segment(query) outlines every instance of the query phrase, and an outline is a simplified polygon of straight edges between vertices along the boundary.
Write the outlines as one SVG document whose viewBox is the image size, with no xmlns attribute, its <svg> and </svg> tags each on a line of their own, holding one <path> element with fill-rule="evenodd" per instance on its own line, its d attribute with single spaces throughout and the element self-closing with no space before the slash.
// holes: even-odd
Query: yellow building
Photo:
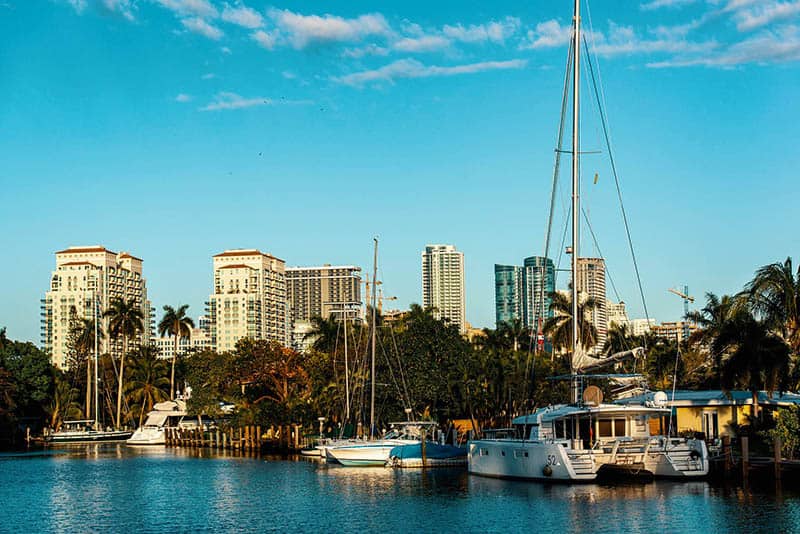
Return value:
<svg viewBox="0 0 800 534">
<path fill-rule="evenodd" d="M 673 407 L 672 435 L 684 432 L 697 432 L 705 434 L 707 439 L 715 439 L 726 435 L 735 437 L 734 425 L 745 425 L 753 415 L 753 397 L 750 391 L 736 391 L 724 392 L 720 390 L 692 391 L 679 390 L 675 392 L 674 401 L 671 397 L 671 393 L 667 393 L 670 398 L 666 405 Z M 775 393 L 771 396 L 763 391 L 759 393 L 759 409 L 768 414 L 777 408 L 800 404 L 800 395 L 792 393 Z M 654 420 L 651 430 L 654 434 L 666 434 L 670 427 L 669 416 L 660 421 Z M 620 400 L 621 404 L 633 404 L 652 401 L 652 393 Z"/>
</svg>

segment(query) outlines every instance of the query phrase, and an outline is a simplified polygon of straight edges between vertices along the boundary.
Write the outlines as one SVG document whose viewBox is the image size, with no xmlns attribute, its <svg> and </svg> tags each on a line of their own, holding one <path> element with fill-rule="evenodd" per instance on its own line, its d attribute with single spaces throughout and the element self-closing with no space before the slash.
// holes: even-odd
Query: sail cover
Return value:
<svg viewBox="0 0 800 534">
<path fill-rule="evenodd" d="M 630 359 L 643 359 L 645 356 L 645 350 L 641 346 L 633 349 L 616 353 L 605 357 L 599 358 L 591 356 L 581 349 L 575 352 L 572 359 L 572 365 L 574 372 L 585 372 L 594 370 Z"/>
</svg>

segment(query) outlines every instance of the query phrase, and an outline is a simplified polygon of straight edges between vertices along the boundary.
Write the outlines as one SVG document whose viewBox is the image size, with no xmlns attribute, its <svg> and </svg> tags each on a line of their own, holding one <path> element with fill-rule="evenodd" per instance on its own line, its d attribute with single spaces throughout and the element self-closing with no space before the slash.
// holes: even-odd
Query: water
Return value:
<svg viewBox="0 0 800 534">
<path fill-rule="evenodd" d="M 496 532 L 534 531 L 539 532 L 800 532 L 800 495 L 786 491 L 779 493 L 720 488 L 705 482 L 664 482 L 624 485 L 552 485 L 498 480 L 469 476 L 464 470 L 438 469 L 427 471 L 331 466 L 304 459 L 246 458 L 177 449 L 133 449 L 120 445 L 91 445 L 45 455 L 0 456 L 0 532 L 82 531 L 105 532 L 181 532 L 210 531 L 263 532 L 267 531 Z"/>
</svg>

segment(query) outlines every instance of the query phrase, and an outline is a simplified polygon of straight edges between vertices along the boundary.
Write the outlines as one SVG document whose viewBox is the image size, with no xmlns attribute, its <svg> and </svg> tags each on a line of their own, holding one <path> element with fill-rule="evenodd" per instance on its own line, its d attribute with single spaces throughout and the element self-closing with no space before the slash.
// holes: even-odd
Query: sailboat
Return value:
<svg viewBox="0 0 800 534">
<path fill-rule="evenodd" d="M 572 230 L 571 263 L 572 332 L 571 336 L 570 375 L 565 377 L 571 384 L 571 402 L 542 408 L 531 414 L 518 417 L 512 421 L 511 437 L 489 431 L 484 438 L 470 441 L 468 445 L 468 464 L 470 472 L 479 475 L 537 480 L 594 481 L 601 470 L 617 470 L 623 473 L 634 473 L 668 477 L 688 477 L 705 476 L 708 472 L 708 452 L 702 440 L 651 436 L 650 421 L 668 416 L 671 412 L 663 392 L 655 394 L 652 402 L 640 405 L 603 404 L 601 391 L 595 386 L 584 387 L 585 379 L 609 376 L 588 374 L 593 371 L 629 359 L 642 359 L 646 353 L 642 347 L 618 353 L 602 359 L 591 356 L 581 346 L 579 335 L 579 298 L 577 284 L 579 249 L 579 163 L 580 159 L 579 128 L 580 51 L 581 39 L 580 0 L 575 0 L 571 49 L 572 83 L 572 192 L 571 221 Z"/>
<path fill-rule="evenodd" d="M 131 437 L 133 431 L 112 429 L 103 429 L 99 417 L 98 368 L 99 353 L 98 338 L 98 309 L 99 303 L 95 297 L 94 302 L 94 325 L 95 329 L 94 342 L 94 419 L 65 421 L 57 431 L 48 433 L 44 437 L 44 442 L 49 445 L 109 442 L 124 441 Z"/>
</svg>

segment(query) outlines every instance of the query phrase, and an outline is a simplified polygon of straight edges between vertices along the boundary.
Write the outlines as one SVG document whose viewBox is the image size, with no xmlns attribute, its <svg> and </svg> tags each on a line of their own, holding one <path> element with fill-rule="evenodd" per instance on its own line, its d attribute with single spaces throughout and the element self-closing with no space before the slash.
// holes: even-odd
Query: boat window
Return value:
<svg viewBox="0 0 800 534">
<path fill-rule="evenodd" d="M 482 449 L 479 449 L 479 455 L 482 456 L 488 456 L 488 449 L 484 448 L 480 448 Z"/>
<path fill-rule="evenodd" d="M 608 419 L 599 419 L 598 422 L 598 437 L 612 437 L 612 420 Z"/>
<path fill-rule="evenodd" d="M 625 419 L 614 419 L 614 432 L 615 436 L 620 437 L 626 435 L 625 426 Z"/>
<path fill-rule="evenodd" d="M 552 424 L 555 426 L 555 431 L 556 439 L 564 439 L 565 435 L 564 428 L 565 421 L 557 421 Z"/>
<path fill-rule="evenodd" d="M 515 449 L 514 452 L 514 457 L 517 458 L 524 458 L 528 457 L 528 452 L 522 449 Z"/>
</svg>

